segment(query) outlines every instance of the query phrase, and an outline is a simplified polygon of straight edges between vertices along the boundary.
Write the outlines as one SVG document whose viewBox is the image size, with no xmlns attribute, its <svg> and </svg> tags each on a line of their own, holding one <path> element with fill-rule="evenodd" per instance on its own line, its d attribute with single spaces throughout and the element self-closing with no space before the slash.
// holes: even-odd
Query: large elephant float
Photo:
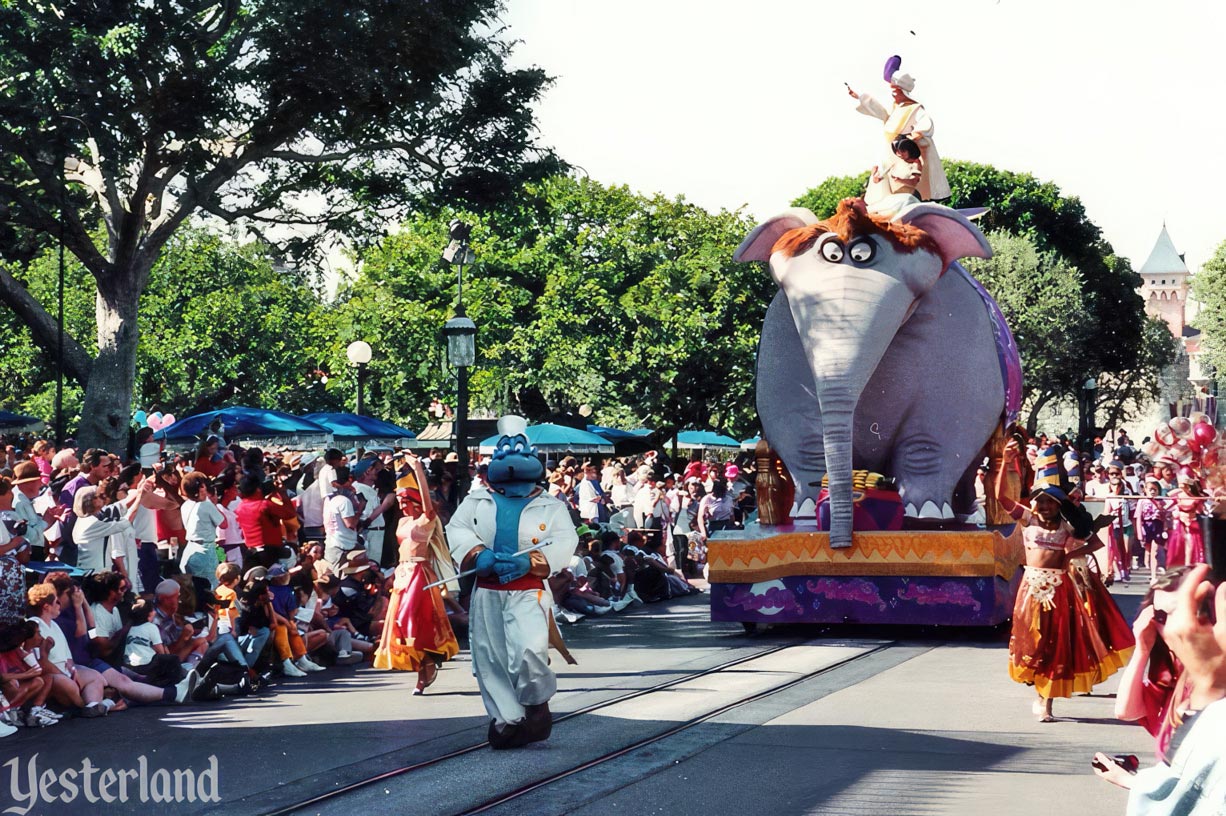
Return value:
<svg viewBox="0 0 1226 816">
<path fill-rule="evenodd" d="M 997 304 L 956 260 L 965 257 L 990 257 L 990 247 L 979 229 L 959 211 L 933 203 L 915 204 L 890 217 L 870 213 L 861 199 L 846 199 L 831 218 L 820 222 L 809 210 L 794 209 L 758 225 L 735 250 L 736 261 L 765 261 L 780 289 L 768 308 L 760 342 L 757 376 L 757 405 L 765 438 L 785 464 L 797 486 L 793 517 L 811 516 L 823 476 L 828 478 L 831 547 L 848 547 L 852 544 L 853 469 L 872 470 L 894 478 L 908 517 L 957 523 L 975 512 L 974 478 L 992 434 L 1015 419 L 1020 406 L 1021 372 L 1016 346 Z"/>
</svg>

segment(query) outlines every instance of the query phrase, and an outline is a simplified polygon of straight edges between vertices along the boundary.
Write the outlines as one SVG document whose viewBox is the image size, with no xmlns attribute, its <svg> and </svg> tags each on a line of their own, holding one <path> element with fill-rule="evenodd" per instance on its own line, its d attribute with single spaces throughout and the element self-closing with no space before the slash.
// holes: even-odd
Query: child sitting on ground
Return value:
<svg viewBox="0 0 1226 816">
<path fill-rule="evenodd" d="M 7 707 L 0 715 L 0 722 L 15 726 L 44 727 L 59 723 L 60 716 L 44 707 L 52 688 L 51 682 L 43 678 L 43 671 L 36 656 L 22 648 L 25 644 L 39 638 L 37 626 L 32 621 L 20 620 L 0 626 L 0 690 L 7 701 Z"/>
</svg>

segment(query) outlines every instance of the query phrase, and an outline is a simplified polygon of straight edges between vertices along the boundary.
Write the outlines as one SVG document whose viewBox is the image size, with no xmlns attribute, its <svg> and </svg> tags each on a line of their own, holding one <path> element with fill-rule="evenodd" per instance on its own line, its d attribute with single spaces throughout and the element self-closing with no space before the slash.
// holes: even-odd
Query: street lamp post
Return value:
<svg viewBox="0 0 1226 816">
<path fill-rule="evenodd" d="M 1095 423 L 1095 410 L 1096 406 L 1095 397 L 1098 382 L 1092 377 L 1088 377 L 1082 385 L 1082 396 L 1083 404 L 1081 437 L 1083 449 L 1090 446 L 1093 440 Z"/>
<path fill-rule="evenodd" d="M 457 369 L 457 403 L 455 417 L 455 435 L 457 458 L 457 500 L 462 500 L 468 491 L 470 483 L 468 463 L 467 432 L 468 404 L 468 370 L 475 362 L 475 345 L 476 325 L 466 314 L 462 298 L 463 288 L 463 266 L 474 262 L 475 256 L 467 244 L 472 227 L 457 218 L 449 223 L 450 242 L 442 257 L 448 262 L 457 266 L 457 300 L 454 317 L 445 322 L 442 332 L 446 340 L 449 365 Z"/>
<path fill-rule="evenodd" d="M 349 361 L 357 370 L 357 383 L 356 414 L 364 416 L 364 384 L 366 368 L 372 357 L 372 348 L 366 341 L 358 340 L 351 343 L 347 348 L 346 353 Z"/>
</svg>

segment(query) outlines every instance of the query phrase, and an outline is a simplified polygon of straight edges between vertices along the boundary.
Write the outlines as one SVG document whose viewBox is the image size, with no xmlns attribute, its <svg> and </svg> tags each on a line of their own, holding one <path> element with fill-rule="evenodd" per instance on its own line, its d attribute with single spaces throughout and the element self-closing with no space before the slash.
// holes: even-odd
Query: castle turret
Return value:
<svg viewBox="0 0 1226 816">
<path fill-rule="evenodd" d="M 1139 271 L 1143 281 L 1141 292 L 1145 300 L 1147 314 L 1165 320 L 1175 338 L 1182 338 L 1184 334 L 1186 315 L 1185 311 L 1189 286 L 1190 273 L 1181 254 L 1177 252 L 1164 224 L 1161 232 L 1148 258 Z"/>
</svg>

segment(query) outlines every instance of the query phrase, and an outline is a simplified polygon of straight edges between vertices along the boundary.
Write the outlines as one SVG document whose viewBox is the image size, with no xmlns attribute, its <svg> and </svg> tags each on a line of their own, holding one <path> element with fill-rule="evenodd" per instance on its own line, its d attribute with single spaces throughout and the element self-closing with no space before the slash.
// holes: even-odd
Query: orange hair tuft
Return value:
<svg viewBox="0 0 1226 816">
<path fill-rule="evenodd" d="M 837 235 L 847 244 L 859 235 L 878 235 L 886 239 L 897 252 L 909 254 L 917 250 L 925 250 L 939 257 L 941 253 L 936 241 L 928 233 L 916 227 L 891 221 L 886 218 L 868 213 L 863 199 L 849 198 L 841 201 L 834 215 L 824 221 L 790 230 L 782 235 L 773 246 L 772 252 L 780 252 L 791 258 L 810 250 L 821 234 L 830 233 Z"/>
</svg>

